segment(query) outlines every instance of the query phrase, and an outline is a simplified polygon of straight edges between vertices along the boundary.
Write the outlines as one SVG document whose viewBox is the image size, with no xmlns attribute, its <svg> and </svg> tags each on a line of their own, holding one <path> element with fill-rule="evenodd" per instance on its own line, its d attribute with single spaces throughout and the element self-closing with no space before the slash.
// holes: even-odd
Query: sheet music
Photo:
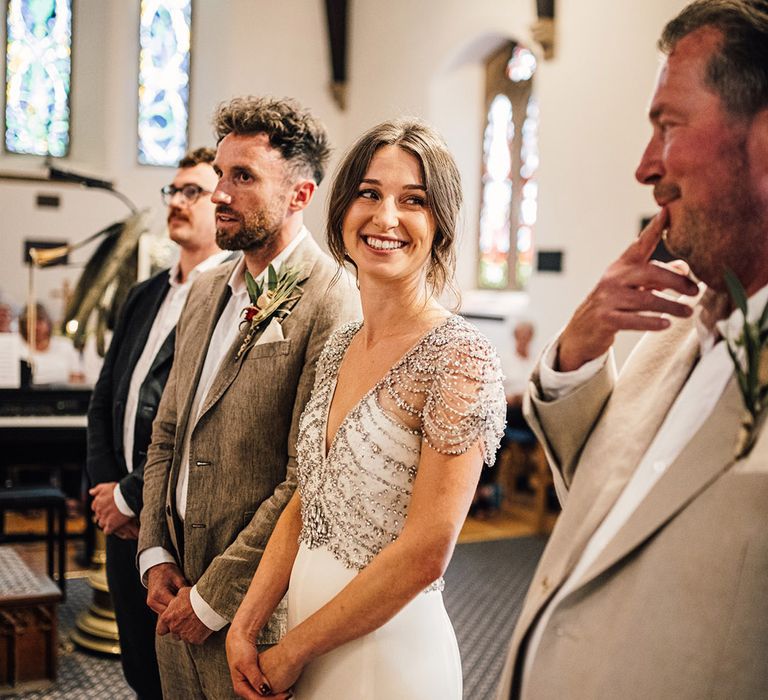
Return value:
<svg viewBox="0 0 768 700">
<path fill-rule="evenodd" d="M 19 388 L 21 381 L 20 363 L 22 352 L 22 342 L 19 336 L 15 333 L 0 333 L 0 388 Z"/>
</svg>

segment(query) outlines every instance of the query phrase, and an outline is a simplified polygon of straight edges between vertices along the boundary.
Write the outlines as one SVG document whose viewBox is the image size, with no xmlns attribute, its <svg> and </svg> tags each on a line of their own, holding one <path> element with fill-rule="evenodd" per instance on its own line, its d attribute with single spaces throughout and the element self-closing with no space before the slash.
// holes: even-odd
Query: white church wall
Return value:
<svg viewBox="0 0 768 700">
<path fill-rule="evenodd" d="M 326 122 L 335 149 L 331 171 L 350 142 L 374 123 L 405 112 L 431 120 L 444 134 L 459 163 L 466 191 L 457 280 L 465 294 L 474 286 L 482 138 L 483 59 L 500 41 L 511 37 L 529 44 L 534 0 L 474 0 L 424 0 L 420 2 L 360 0 L 350 3 L 348 110 L 341 112 L 327 93 L 330 71 L 323 2 L 319 0 L 199 0 L 194 4 L 190 144 L 213 143 L 209 120 L 217 103 L 240 93 L 292 95 Z M 648 0 L 644 3 L 559 0 L 556 59 L 539 64 L 535 89 L 541 106 L 538 247 L 565 252 L 563 273 L 534 273 L 529 286 L 529 314 L 537 320 L 540 337 L 556 332 L 605 267 L 634 237 L 641 216 L 655 211 L 649 192 L 634 181 L 633 172 L 649 132 L 644 114 L 657 66 L 655 42 L 663 24 L 686 3 L 682 0 Z M 140 206 L 153 206 L 156 221 L 163 221 L 158 189 L 172 178 L 173 169 L 141 166 L 136 163 L 136 90 L 139 4 L 117 0 L 77 0 L 74 36 L 71 155 L 56 164 L 110 179 Z M 105 194 L 49 184 L 33 185 L 0 181 L 0 242 L 1 290 L 22 301 L 27 277 L 20 264 L 22 239 L 33 236 L 77 240 L 122 216 L 126 208 Z M 0 171 L 43 171 L 41 158 L 0 154 Z M 306 217 L 317 236 L 322 232 L 327 179 Z M 34 208 L 34 193 L 60 193 L 62 208 L 52 211 Z M 42 272 L 57 287 L 62 275 L 76 276 L 76 270 Z M 5 6 L 0 7 L 3 32 Z"/>
</svg>

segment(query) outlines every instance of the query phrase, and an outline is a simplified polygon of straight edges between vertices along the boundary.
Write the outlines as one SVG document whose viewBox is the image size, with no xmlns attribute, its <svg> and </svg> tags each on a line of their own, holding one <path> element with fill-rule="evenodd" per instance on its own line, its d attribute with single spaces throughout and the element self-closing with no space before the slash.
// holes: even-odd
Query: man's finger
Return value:
<svg viewBox="0 0 768 700">
<path fill-rule="evenodd" d="M 168 626 L 163 620 L 159 618 L 156 627 L 156 633 L 161 636 L 167 635 L 170 630 Z"/>
<path fill-rule="evenodd" d="M 696 296 L 700 291 L 698 285 L 683 273 L 652 261 L 650 265 L 646 265 L 641 277 L 639 286 L 648 289 L 654 289 L 660 291 L 666 290 L 689 296 Z"/>
<path fill-rule="evenodd" d="M 617 299 L 615 310 L 621 312 L 642 312 L 669 315 L 684 318 L 689 317 L 693 312 L 693 307 L 648 290 L 626 290 Z"/>
<path fill-rule="evenodd" d="M 638 237 L 628 249 L 623 256 L 626 260 L 639 263 L 649 261 L 661 238 L 664 229 L 668 222 L 668 214 L 666 208 L 662 208 L 651 220 L 649 224 L 642 230 Z"/>
</svg>

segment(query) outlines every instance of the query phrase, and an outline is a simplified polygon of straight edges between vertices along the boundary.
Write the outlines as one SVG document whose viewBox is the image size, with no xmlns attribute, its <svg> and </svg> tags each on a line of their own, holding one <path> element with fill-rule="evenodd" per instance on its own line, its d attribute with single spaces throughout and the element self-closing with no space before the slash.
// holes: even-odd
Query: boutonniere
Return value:
<svg viewBox="0 0 768 700">
<path fill-rule="evenodd" d="M 747 314 L 747 295 L 740 281 L 729 269 L 725 273 L 725 280 L 734 303 L 743 315 L 743 328 L 738 338 L 725 338 L 729 354 L 734 364 L 736 374 L 745 409 L 740 426 L 735 452 L 735 458 L 739 459 L 748 455 L 756 441 L 759 427 L 765 416 L 766 400 L 768 396 L 768 303 L 757 322 L 749 322 Z"/>
<path fill-rule="evenodd" d="M 282 322 L 291 312 L 289 305 L 301 296 L 301 288 L 299 283 L 301 278 L 301 268 L 281 266 L 279 274 L 275 269 L 271 263 L 268 268 L 266 284 L 257 282 L 247 269 L 245 275 L 246 286 L 251 303 L 241 311 L 243 318 L 240 324 L 241 331 L 246 330 L 244 338 L 234 359 L 238 360 L 251 343 L 257 331 L 273 317 Z"/>
</svg>

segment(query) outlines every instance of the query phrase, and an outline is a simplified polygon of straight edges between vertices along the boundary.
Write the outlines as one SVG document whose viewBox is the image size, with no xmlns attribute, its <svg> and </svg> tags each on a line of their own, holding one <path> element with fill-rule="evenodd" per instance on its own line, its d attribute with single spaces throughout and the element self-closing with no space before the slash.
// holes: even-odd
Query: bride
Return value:
<svg viewBox="0 0 768 700">
<path fill-rule="evenodd" d="M 317 365 L 314 390 L 301 420 L 298 442 L 298 489 L 278 522 L 227 637 L 227 653 L 235 691 L 244 698 L 296 696 L 297 700 L 462 698 L 462 676 L 457 642 L 442 601 L 443 576 L 471 501 L 483 462 L 491 462 L 503 429 L 505 403 L 498 358 L 488 341 L 462 318 L 447 311 L 436 299 L 453 276 L 455 226 L 462 197 L 457 167 L 442 140 L 433 129 L 418 120 L 394 120 L 373 128 L 352 147 L 337 171 L 329 201 L 328 246 L 340 264 L 352 263 L 359 283 L 364 320 L 343 326 L 330 338 Z M 259 653 L 253 640 L 288 590 L 288 631 L 279 644 Z"/>
</svg>

